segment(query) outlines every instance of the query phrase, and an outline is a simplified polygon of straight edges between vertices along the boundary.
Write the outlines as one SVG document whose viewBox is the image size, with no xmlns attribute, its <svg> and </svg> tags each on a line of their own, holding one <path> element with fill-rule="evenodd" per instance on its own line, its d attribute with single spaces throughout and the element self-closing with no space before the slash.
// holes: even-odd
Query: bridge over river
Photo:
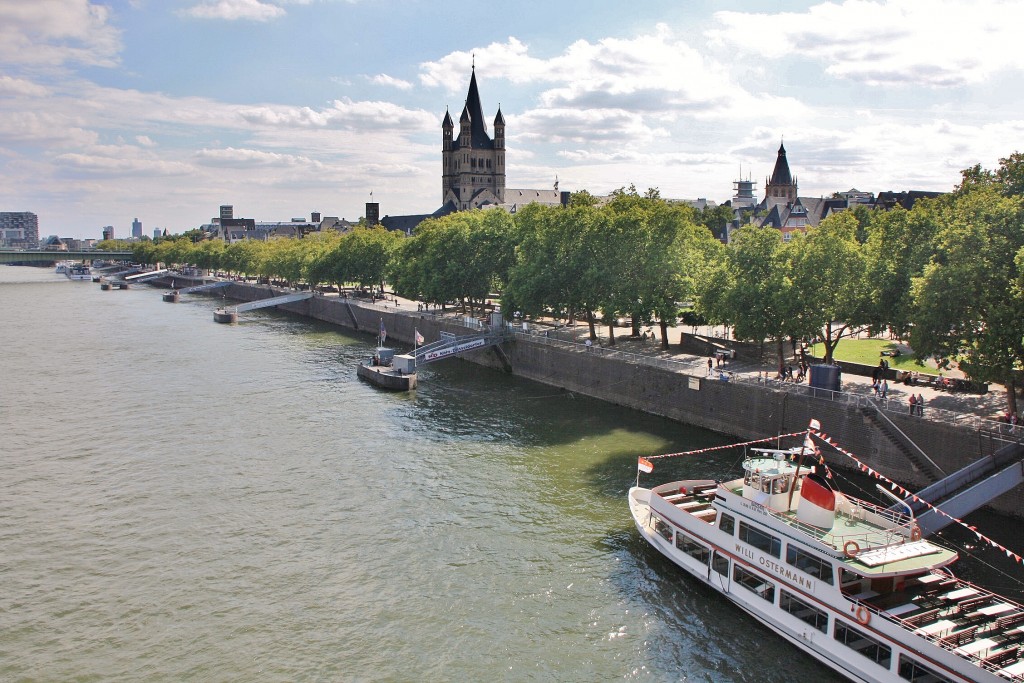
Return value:
<svg viewBox="0 0 1024 683">
<path fill-rule="evenodd" d="M 123 260 L 131 260 L 133 251 L 76 250 L 63 251 L 7 249 L 0 249 L 0 264 L 25 263 L 39 264 L 54 263 L 65 260 L 90 262 L 98 260 L 118 261 Z"/>
</svg>

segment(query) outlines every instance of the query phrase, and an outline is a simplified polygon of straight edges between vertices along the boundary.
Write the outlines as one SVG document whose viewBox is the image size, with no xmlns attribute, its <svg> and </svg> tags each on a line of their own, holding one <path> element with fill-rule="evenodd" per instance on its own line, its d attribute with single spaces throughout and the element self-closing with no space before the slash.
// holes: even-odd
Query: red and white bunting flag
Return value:
<svg viewBox="0 0 1024 683">
<path fill-rule="evenodd" d="M 654 467 L 652 462 L 642 457 L 638 457 L 638 470 L 647 473 L 651 473 Z"/>
</svg>

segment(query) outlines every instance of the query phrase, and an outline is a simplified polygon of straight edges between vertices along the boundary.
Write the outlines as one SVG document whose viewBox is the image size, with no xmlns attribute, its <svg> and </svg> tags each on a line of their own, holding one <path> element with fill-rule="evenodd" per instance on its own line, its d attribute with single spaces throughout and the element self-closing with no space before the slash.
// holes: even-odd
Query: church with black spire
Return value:
<svg viewBox="0 0 1024 683">
<path fill-rule="evenodd" d="M 458 211 L 505 204 L 505 121 L 499 106 L 493 121 L 494 137 L 489 136 L 478 89 L 474 63 L 466 101 L 460 116 L 458 137 L 454 135 L 454 124 L 447 109 L 442 124 L 443 145 L 442 152 L 442 205 L 452 204 Z"/>
<path fill-rule="evenodd" d="M 442 206 L 432 213 L 401 216 L 385 216 L 378 221 L 386 228 L 411 234 L 416 225 L 427 218 L 444 216 L 457 211 L 493 208 L 501 208 L 513 214 L 520 207 L 532 203 L 556 206 L 567 205 L 570 193 L 559 191 L 557 178 L 551 190 L 506 188 L 506 123 L 499 104 L 493 120 L 493 138 L 489 131 L 479 92 L 474 62 L 465 103 L 459 117 L 459 126 L 457 132 L 450 111 L 446 109 L 442 122 Z M 374 225 L 379 214 L 379 204 L 367 203 L 367 222 Z"/>
</svg>

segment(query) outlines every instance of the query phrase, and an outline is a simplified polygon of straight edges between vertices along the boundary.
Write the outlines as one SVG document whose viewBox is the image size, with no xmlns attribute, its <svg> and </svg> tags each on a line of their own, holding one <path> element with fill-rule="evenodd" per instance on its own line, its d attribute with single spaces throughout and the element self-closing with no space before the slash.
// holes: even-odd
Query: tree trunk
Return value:
<svg viewBox="0 0 1024 683">
<path fill-rule="evenodd" d="M 595 321 L 594 316 L 592 311 L 588 309 L 586 313 L 586 318 L 589 330 L 589 337 L 592 341 L 596 341 L 597 337 Z"/>
<path fill-rule="evenodd" d="M 631 333 L 633 337 L 640 337 L 640 327 L 637 316 L 634 313 L 631 318 Z"/>
<path fill-rule="evenodd" d="M 776 340 L 777 350 L 777 356 L 780 379 L 782 374 L 782 369 L 785 365 L 784 338 L 780 337 Z"/>
<path fill-rule="evenodd" d="M 1012 415 L 1017 415 L 1017 407 L 1016 384 L 1015 380 L 1012 377 L 1005 387 L 1007 400 L 1008 410 Z"/>
<path fill-rule="evenodd" d="M 608 323 L 609 331 L 609 346 L 614 346 L 615 342 L 614 319 Z"/>
<path fill-rule="evenodd" d="M 668 326 L 666 321 L 663 319 L 659 321 L 662 338 L 661 345 L 662 350 L 669 350 Z"/>
</svg>

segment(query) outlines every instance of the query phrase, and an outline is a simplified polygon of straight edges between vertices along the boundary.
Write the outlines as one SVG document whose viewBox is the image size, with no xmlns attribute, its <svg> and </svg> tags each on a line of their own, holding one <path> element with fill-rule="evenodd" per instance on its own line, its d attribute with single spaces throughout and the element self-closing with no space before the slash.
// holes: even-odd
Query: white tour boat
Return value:
<svg viewBox="0 0 1024 683">
<path fill-rule="evenodd" d="M 89 265 L 73 263 L 67 265 L 64 273 L 68 279 L 75 280 L 91 280 L 91 270 Z"/>
<path fill-rule="evenodd" d="M 956 578 L 945 568 L 959 558 L 956 552 L 923 538 L 912 514 L 890 510 L 840 493 L 820 468 L 803 464 L 803 456 L 813 454 L 817 425 L 814 421 L 801 446 L 789 449 L 751 449 L 743 464 L 744 476 L 730 481 L 686 480 L 663 483 L 652 488 L 632 487 L 627 495 L 632 515 L 641 535 L 664 556 L 719 592 L 794 645 L 855 682 L 932 683 L 1024 681 L 1024 606 Z M 641 458 L 640 471 L 651 472 L 654 463 Z"/>
</svg>

